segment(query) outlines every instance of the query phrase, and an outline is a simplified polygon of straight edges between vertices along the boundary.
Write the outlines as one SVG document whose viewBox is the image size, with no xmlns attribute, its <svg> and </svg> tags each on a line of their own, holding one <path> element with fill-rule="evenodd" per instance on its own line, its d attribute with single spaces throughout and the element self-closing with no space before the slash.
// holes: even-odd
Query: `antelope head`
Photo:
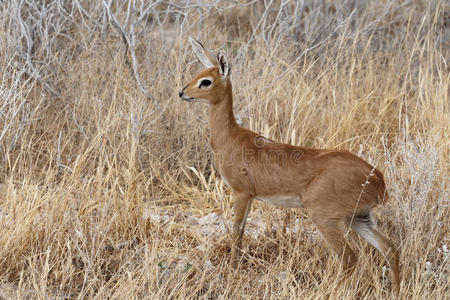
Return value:
<svg viewBox="0 0 450 300">
<path fill-rule="evenodd" d="M 194 79 L 179 92 L 180 99 L 190 102 L 205 102 L 214 105 L 220 103 L 227 91 L 231 91 L 231 84 L 230 79 L 231 69 L 225 54 L 221 51 L 218 52 L 216 58 L 211 55 L 209 50 L 205 49 L 201 43 L 190 37 L 190 42 L 197 57 L 206 69 L 196 75 Z"/>
</svg>

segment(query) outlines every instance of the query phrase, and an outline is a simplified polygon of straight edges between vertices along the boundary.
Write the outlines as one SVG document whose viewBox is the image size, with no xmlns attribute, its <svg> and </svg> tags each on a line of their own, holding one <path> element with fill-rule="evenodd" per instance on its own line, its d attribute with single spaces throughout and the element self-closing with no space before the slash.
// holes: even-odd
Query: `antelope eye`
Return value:
<svg viewBox="0 0 450 300">
<path fill-rule="evenodd" d="M 202 80 L 199 87 L 203 87 L 201 86 L 207 87 L 211 85 L 212 84 L 211 80 L 205 79 L 203 80 Z"/>
</svg>

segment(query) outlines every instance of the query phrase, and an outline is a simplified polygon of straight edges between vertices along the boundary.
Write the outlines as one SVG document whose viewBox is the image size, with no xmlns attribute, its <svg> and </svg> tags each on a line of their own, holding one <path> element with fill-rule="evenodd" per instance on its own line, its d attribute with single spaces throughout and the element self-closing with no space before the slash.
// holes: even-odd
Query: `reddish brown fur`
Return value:
<svg viewBox="0 0 450 300">
<path fill-rule="evenodd" d="M 284 194 L 294 194 L 300 196 L 303 207 L 307 209 L 311 218 L 325 239 L 340 258 L 344 272 L 349 275 L 356 262 L 356 257 L 345 240 L 345 235 L 350 227 L 367 234 L 389 261 L 391 270 L 393 289 L 398 292 L 400 283 L 397 251 L 387 238 L 376 229 L 364 223 L 372 208 L 386 200 L 385 184 L 382 173 L 362 159 L 346 151 L 338 150 L 311 149 L 264 140 L 260 135 L 238 125 L 234 117 L 232 101 L 232 86 L 229 77 L 220 74 L 220 66 L 207 69 L 199 74 L 179 94 L 184 100 L 205 99 L 211 106 L 210 114 L 211 146 L 214 152 L 216 166 L 220 174 L 228 181 L 234 196 L 234 208 L 235 212 L 233 232 L 232 265 L 237 266 L 245 221 L 253 200 L 257 196 L 268 196 Z M 213 82 L 209 88 L 200 88 L 197 83 L 204 77 L 212 78 Z"/>
</svg>

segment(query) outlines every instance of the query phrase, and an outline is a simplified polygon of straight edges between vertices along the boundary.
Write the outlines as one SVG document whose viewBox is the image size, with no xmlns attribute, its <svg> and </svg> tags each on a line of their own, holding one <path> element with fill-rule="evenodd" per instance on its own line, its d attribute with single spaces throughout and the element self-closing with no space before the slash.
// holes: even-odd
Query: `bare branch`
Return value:
<svg viewBox="0 0 450 300">
<path fill-rule="evenodd" d="M 109 19 L 114 28 L 121 34 L 123 41 L 127 47 L 129 49 L 132 63 L 131 68 L 133 76 L 134 76 L 139 88 L 146 98 L 151 101 L 157 110 L 161 113 L 164 112 L 159 103 L 146 89 L 142 83 L 139 73 L 137 64 L 137 60 L 135 52 L 135 34 L 134 29 L 135 23 L 131 20 L 130 31 L 129 35 L 119 22 L 115 16 L 111 11 L 110 7 L 112 0 L 108 1 L 110 2 L 106 4 L 106 0 L 103 0 L 103 4 L 108 13 Z M 134 0 L 131 5 L 128 6 L 127 19 L 128 19 L 130 10 L 134 12 Z"/>
</svg>

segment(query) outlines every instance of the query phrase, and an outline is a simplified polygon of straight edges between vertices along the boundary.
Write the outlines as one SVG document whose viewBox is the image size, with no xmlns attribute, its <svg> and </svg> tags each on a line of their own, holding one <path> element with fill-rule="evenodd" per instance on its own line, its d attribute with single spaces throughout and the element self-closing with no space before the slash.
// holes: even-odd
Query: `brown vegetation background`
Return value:
<svg viewBox="0 0 450 300">
<path fill-rule="evenodd" d="M 338 263 L 302 210 L 281 209 L 256 203 L 243 241 L 244 255 L 239 273 L 228 268 L 230 236 L 231 202 L 230 191 L 216 175 L 208 142 L 208 106 L 181 102 L 177 92 L 199 71 L 187 39 L 191 34 L 213 50 L 224 49 L 232 63 L 235 112 L 241 124 L 274 140 L 309 147 L 351 150 L 384 172 L 391 200 L 376 211 L 380 226 L 401 248 L 402 299 L 445 299 L 450 292 L 449 123 L 450 9 L 446 0 L 298 1 L 115 1 L 61 0 L 45 1 L 15 0 L 0 2 L 0 295 L 4 298 L 195 298 L 218 299 L 278 298 L 321 299 L 330 295 L 335 299 L 381 299 L 390 297 L 389 279 L 386 261 L 373 248 L 352 234 L 351 245 L 360 255 L 357 269 L 344 286 L 338 286 Z M 288 210 L 292 217 L 284 224 Z"/>
</svg>

